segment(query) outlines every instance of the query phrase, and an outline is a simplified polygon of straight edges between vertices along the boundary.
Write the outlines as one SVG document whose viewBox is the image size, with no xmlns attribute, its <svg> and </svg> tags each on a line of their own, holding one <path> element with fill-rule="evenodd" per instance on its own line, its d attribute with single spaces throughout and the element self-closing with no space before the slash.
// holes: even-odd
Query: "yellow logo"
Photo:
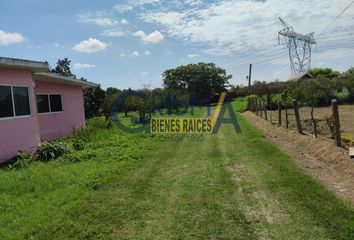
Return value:
<svg viewBox="0 0 354 240">
<path fill-rule="evenodd" d="M 201 134 L 208 133 L 213 133 L 213 131 L 217 122 L 225 100 L 226 93 L 222 93 L 219 99 L 215 112 L 213 116 L 209 118 L 180 118 L 176 117 L 162 118 L 158 118 L 152 117 L 150 121 L 150 133 L 158 133 L 169 134 L 180 133 L 178 134 L 187 133 L 197 133 Z"/>
</svg>

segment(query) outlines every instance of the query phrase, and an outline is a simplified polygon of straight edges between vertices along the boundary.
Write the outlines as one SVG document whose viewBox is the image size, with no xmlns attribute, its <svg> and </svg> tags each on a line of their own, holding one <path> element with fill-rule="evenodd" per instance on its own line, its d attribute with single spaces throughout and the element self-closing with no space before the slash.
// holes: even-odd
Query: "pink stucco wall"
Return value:
<svg viewBox="0 0 354 240">
<path fill-rule="evenodd" d="M 57 113 L 47 113 L 38 115 L 39 120 L 40 136 L 41 140 L 44 141 L 52 140 L 60 136 L 68 136 L 72 133 L 73 129 L 80 128 L 85 126 L 85 121 L 84 108 L 82 87 L 80 86 L 61 84 L 50 83 L 41 81 L 37 81 L 35 91 L 36 94 L 61 94 L 62 98 L 63 112 Z"/>
<path fill-rule="evenodd" d="M 31 99 L 31 116 L 27 117 L 22 117 L 6 119 L 0 119 L 0 163 L 11 158 L 16 155 L 18 151 L 34 152 L 40 141 L 39 128 L 37 119 L 35 98 L 33 97 L 34 87 L 34 83 L 32 79 L 32 75 L 31 71 L 27 70 L 11 69 L 0 68 L 0 84 L 11 85 L 25 86 L 29 87 L 30 91 Z"/>
</svg>

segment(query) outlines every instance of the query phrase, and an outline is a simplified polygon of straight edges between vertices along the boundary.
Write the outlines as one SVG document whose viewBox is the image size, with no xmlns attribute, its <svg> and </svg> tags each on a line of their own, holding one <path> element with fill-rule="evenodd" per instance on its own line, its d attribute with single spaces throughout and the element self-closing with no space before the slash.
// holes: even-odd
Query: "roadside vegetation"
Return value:
<svg viewBox="0 0 354 240">
<path fill-rule="evenodd" d="M 0 168 L 0 209 L 1 239 L 183 239 L 352 239 L 354 227 L 354 211 L 350 203 L 340 199 L 323 187 L 320 183 L 297 168 L 291 159 L 270 142 L 257 130 L 238 114 L 238 120 L 242 129 L 242 134 L 235 134 L 232 126 L 224 124 L 218 134 L 207 136 L 204 142 L 173 142 L 159 141 L 157 136 L 145 134 L 130 134 L 124 133 L 103 118 L 95 118 L 89 121 L 87 129 L 78 131 L 73 137 L 57 140 L 71 148 L 61 156 L 46 162 L 36 161 L 22 168 Z M 242 111 L 247 105 L 246 99 L 240 99 L 232 103 L 235 109 Z"/>
<path fill-rule="evenodd" d="M 309 69 L 308 74 L 297 80 L 283 81 L 278 80 L 270 82 L 265 82 L 255 81 L 250 88 L 250 93 L 260 98 L 265 102 L 267 107 L 275 107 L 280 102 L 284 105 L 291 105 L 292 99 L 296 99 L 301 105 L 308 106 L 326 106 L 330 105 L 332 99 L 336 99 L 341 103 L 354 103 L 354 68 L 350 68 L 345 72 L 341 73 L 328 68 Z M 234 86 L 230 89 L 229 94 L 235 96 L 249 96 L 248 87 L 244 86 Z"/>
<path fill-rule="evenodd" d="M 224 70 L 212 64 L 198 63 L 167 70 L 164 74 L 164 89 L 138 90 L 147 97 L 142 99 L 135 96 L 133 90 L 86 88 L 84 94 L 86 115 L 89 119 L 85 129 L 76 130 L 73 136 L 42 144 L 35 157 L 21 152 L 17 158 L 0 169 L 0 239 L 196 239 L 353 239 L 354 225 L 354 209 L 351 202 L 340 199 L 313 178 L 301 171 L 287 155 L 266 139 L 264 135 L 245 120 L 240 113 L 237 117 L 243 134 L 236 134 L 232 125 L 223 124 L 218 134 L 205 135 L 202 142 L 195 137 L 193 141 L 176 141 L 145 133 L 128 134 L 117 128 L 111 119 L 112 110 L 116 110 L 123 123 L 137 127 L 153 114 L 154 94 L 160 97 L 157 110 L 165 114 L 170 113 L 177 116 L 185 111 L 184 104 L 194 106 L 194 116 L 207 116 L 206 108 L 198 106 L 210 103 L 213 109 L 218 99 L 218 93 L 228 89 L 230 76 Z M 76 77 L 70 70 L 70 60 L 64 58 L 53 71 L 64 76 Z M 247 110 L 248 100 L 246 96 L 237 98 L 231 104 L 238 113 Z M 124 93 L 127 97 L 120 105 L 114 101 Z M 201 89 L 197 87 L 204 78 L 210 79 Z M 234 97 L 243 95 L 231 89 L 228 94 L 235 93 Z M 195 99 L 189 102 L 189 96 L 195 95 Z M 272 94 L 271 100 L 282 92 Z M 190 107 L 185 116 L 191 116 Z M 178 95 L 180 101 L 170 97 Z M 135 117 L 137 121 L 131 123 L 131 117 Z M 267 93 L 258 95 L 268 97 Z M 210 94 L 210 99 L 204 100 Z"/>
</svg>

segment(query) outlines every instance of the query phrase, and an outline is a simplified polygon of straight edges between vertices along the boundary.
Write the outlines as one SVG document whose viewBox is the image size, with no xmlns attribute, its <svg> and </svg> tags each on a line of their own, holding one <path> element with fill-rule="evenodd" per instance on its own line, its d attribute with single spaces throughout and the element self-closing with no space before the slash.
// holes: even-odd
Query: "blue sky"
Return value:
<svg viewBox="0 0 354 240">
<path fill-rule="evenodd" d="M 164 70 L 184 64 L 200 62 L 214 62 L 224 68 L 233 75 L 232 84 L 245 84 L 248 64 L 254 63 L 254 80 L 268 81 L 277 79 L 286 80 L 291 76 L 286 46 L 278 46 L 277 34 L 282 27 L 277 17 L 282 17 L 300 33 L 316 32 L 315 36 L 327 27 L 340 12 L 349 4 L 352 0 L 316 0 L 312 1 L 288 0 L 245 1 L 241 0 L 208 1 L 196 0 L 138 0 L 110 1 L 78 0 L 74 1 L 24 0 L 1 1 L 0 16 L 0 56 L 47 61 L 54 67 L 57 59 L 67 57 L 72 61 L 73 72 L 78 76 L 101 84 L 103 88 L 111 86 L 119 88 L 141 88 L 143 84 L 151 84 L 151 87 L 161 87 L 162 83 L 161 74 Z M 330 67 L 343 72 L 354 64 L 354 5 L 317 39 L 318 43 L 313 52 L 313 67 Z"/>
</svg>

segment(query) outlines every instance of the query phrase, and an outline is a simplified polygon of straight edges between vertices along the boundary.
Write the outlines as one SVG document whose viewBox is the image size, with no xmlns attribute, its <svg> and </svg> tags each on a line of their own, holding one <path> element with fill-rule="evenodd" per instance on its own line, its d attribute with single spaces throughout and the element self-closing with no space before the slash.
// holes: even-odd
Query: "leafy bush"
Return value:
<svg viewBox="0 0 354 240">
<path fill-rule="evenodd" d="M 37 157 L 38 159 L 43 161 L 47 161 L 51 159 L 54 159 L 64 154 L 69 151 L 69 148 L 66 143 L 55 141 L 51 142 L 43 142 L 39 147 L 37 151 Z"/>
<path fill-rule="evenodd" d="M 114 124 L 111 119 L 107 120 L 104 119 L 106 118 L 98 117 L 96 118 L 94 118 L 87 121 L 87 124 L 86 129 L 89 130 L 109 129 L 113 127 L 114 125 Z"/>
<path fill-rule="evenodd" d="M 335 93 L 334 96 L 338 101 L 340 103 L 345 103 L 349 102 L 350 96 L 350 94 L 349 93 L 341 92 L 337 92 L 339 93 Z"/>
<path fill-rule="evenodd" d="M 79 151 L 84 150 L 85 146 L 83 141 L 79 139 L 76 139 L 73 144 L 73 148 L 77 151 Z"/>
<path fill-rule="evenodd" d="M 17 156 L 14 160 L 12 164 L 11 162 L 8 167 L 11 169 L 20 169 L 28 167 L 34 160 L 34 158 L 33 154 L 29 153 L 19 152 Z"/>
<path fill-rule="evenodd" d="M 111 119 L 105 120 L 105 118 L 103 117 L 98 117 L 90 119 L 89 119 L 86 124 L 86 128 L 76 129 L 74 131 L 74 138 L 78 139 L 84 142 L 90 141 L 93 133 L 99 131 L 97 130 L 106 129 L 110 129 L 114 127 L 115 126 L 113 121 Z"/>
</svg>

